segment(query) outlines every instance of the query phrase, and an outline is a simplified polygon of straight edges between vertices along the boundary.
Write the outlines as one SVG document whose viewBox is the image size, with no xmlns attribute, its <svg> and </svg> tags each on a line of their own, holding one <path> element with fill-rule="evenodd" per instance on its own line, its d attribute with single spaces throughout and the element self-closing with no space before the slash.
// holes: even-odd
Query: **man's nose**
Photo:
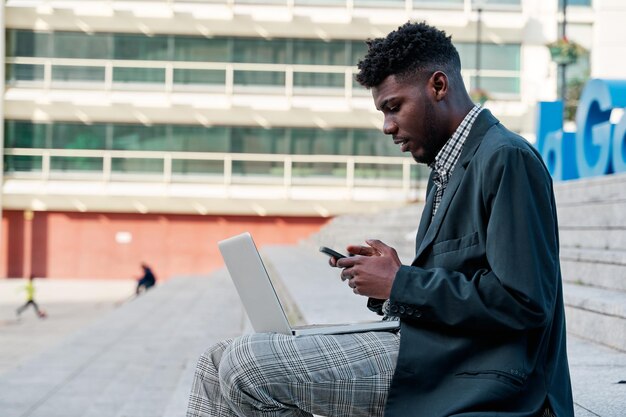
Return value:
<svg viewBox="0 0 626 417">
<path fill-rule="evenodd" d="M 386 119 L 385 120 L 383 126 L 383 130 L 384 134 L 388 135 L 392 135 L 396 133 L 398 129 L 398 127 L 396 123 L 390 120 Z"/>
</svg>

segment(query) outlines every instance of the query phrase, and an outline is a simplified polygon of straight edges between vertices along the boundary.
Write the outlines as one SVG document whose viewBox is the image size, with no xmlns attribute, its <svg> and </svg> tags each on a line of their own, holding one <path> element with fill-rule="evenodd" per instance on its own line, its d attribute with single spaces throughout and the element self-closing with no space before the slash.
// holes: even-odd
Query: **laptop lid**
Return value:
<svg viewBox="0 0 626 417">
<path fill-rule="evenodd" d="M 251 235 L 247 232 L 218 242 L 219 249 L 255 332 L 274 332 L 286 334 L 292 334 L 291 327 L 264 265 Z"/>
</svg>

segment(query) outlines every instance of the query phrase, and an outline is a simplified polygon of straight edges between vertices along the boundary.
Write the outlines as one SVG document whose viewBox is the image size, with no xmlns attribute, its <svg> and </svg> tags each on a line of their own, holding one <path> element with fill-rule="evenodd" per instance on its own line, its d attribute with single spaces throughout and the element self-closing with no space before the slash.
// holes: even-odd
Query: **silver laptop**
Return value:
<svg viewBox="0 0 626 417">
<path fill-rule="evenodd" d="M 292 326 L 289 321 L 265 267 L 251 235 L 248 233 L 244 233 L 218 242 L 219 249 L 255 332 L 272 332 L 290 335 L 333 334 L 383 330 L 393 330 L 399 327 L 399 321 L 378 321 L 344 324 L 337 324 L 301 326 Z"/>
</svg>

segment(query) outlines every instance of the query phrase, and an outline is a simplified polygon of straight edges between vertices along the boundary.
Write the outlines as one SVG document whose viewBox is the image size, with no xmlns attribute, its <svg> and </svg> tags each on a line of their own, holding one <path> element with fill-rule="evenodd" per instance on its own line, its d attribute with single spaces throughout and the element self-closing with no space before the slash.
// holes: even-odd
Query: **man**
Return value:
<svg viewBox="0 0 626 417">
<path fill-rule="evenodd" d="M 401 333 L 379 332 L 334 336 L 293 337 L 278 335 L 253 335 L 221 343 L 202 355 L 196 374 L 187 416 L 203 415 L 216 416 L 399 416 L 574 416 L 565 342 L 565 325 L 559 262 L 557 221 L 551 179 L 537 152 L 525 140 L 505 129 L 489 112 L 472 103 L 463 84 L 459 55 L 445 33 L 423 23 L 407 23 L 385 37 L 368 42 L 370 51 L 359 65 L 358 82 L 372 90 L 375 105 L 384 115 L 384 131 L 418 162 L 427 164 L 433 169 L 427 188 L 427 200 L 416 237 L 416 256 L 411 266 L 402 265 L 394 249 L 376 240 L 346 248 L 355 256 L 330 262 L 344 269 L 341 274 L 355 293 L 370 297 L 369 307 L 400 318 Z"/>
<path fill-rule="evenodd" d="M 141 266 L 143 273 L 142 277 L 138 280 L 136 290 L 136 295 L 137 295 L 148 290 L 156 284 L 156 278 L 150 267 L 145 263 L 141 262 Z"/>
<path fill-rule="evenodd" d="M 35 300 L 35 291 L 34 281 L 35 277 L 32 273 L 23 289 L 26 293 L 26 302 L 16 310 L 16 314 L 19 319 L 23 311 L 32 305 L 38 317 L 42 319 L 48 317 L 45 311 L 39 308 L 39 307 Z"/>
</svg>

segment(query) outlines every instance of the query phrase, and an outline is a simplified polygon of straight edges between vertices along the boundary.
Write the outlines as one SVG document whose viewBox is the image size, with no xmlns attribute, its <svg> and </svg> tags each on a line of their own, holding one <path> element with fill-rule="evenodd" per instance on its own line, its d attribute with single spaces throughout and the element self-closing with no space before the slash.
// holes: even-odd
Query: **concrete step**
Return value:
<svg viewBox="0 0 626 417">
<path fill-rule="evenodd" d="M 559 228 L 561 248 L 583 248 L 609 250 L 617 250 L 626 251 L 626 228 L 616 227 L 574 227 L 562 226 Z"/>
<path fill-rule="evenodd" d="M 121 306 L 96 322 L 35 357 L 0 375 L 0 410 L 3 417 L 116 417 L 129 416 L 138 417 L 181 416 L 185 413 L 195 365 L 202 351 L 216 341 L 241 334 L 244 321 L 244 314 L 236 292 L 226 272 L 222 270 L 209 277 L 193 277 L 172 279 L 136 299 Z"/>
<path fill-rule="evenodd" d="M 626 291 L 626 251 L 622 250 L 611 250 L 584 248 L 561 248 L 561 263 L 563 279 L 568 282 L 622 291 Z"/>
<path fill-rule="evenodd" d="M 621 200 L 583 201 L 564 203 L 558 202 L 558 212 L 559 226 L 569 228 L 592 229 L 596 228 L 598 229 L 615 227 L 623 229 L 626 228 L 626 199 Z"/>
<path fill-rule="evenodd" d="M 565 283 L 564 288 L 564 298 L 566 309 L 568 331 L 580 337 L 626 352 L 626 292 L 609 290 L 581 285 Z"/>
<path fill-rule="evenodd" d="M 626 174 L 623 173 L 570 181 L 557 182 L 554 187 L 557 204 L 565 206 L 571 203 L 576 204 L 587 202 L 612 201 L 622 201 L 626 200 Z"/>
</svg>

